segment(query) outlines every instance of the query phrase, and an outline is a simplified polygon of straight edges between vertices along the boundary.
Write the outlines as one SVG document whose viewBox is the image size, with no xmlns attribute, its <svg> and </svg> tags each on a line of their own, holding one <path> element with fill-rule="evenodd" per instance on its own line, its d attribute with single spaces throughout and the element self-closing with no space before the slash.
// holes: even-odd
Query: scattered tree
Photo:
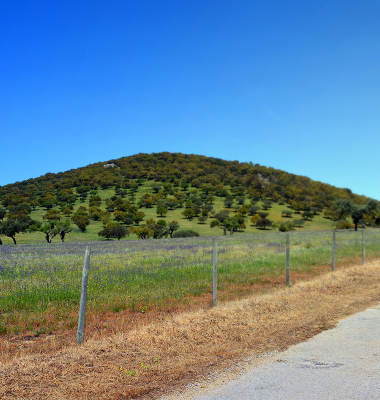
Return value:
<svg viewBox="0 0 380 400">
<path fill-rule="evenodd" d="M 378 202 L 372 199 L 369 200 L 364 204 L 359 205 L 354 203 L 351 199 L 338 199 L 334 204 L 337 214 L 342 218 L 349 216 L 351 217 L 355 226 L 355 231 L 357 231 L 358 225 L 363 218 L 364 218 L 364 214 L 372 214 L 378 210 Z"/>
<path fill-rule="evenodd" d="M 129 229 L 123 226 L 118 223 L 112 223 L 103 227 L 103 229 L 99 232 L 98 233 L 99 236 L 104 237 L 108 240 L 111 238 L 115 238 L 119 241 L 120 239 L 125 237 L 130 234 L 129 233 Z"/>
<path fill-rule="evenodd" d="M 270 220 L 266 218 L 263 218 L 258 221 L 257 221 L 256 225 L 257 227 L 262 228 L 265 230 L 267 227 L 271 227 L 272 225 L 272 221 L 270 221 Z"/>
</svg>

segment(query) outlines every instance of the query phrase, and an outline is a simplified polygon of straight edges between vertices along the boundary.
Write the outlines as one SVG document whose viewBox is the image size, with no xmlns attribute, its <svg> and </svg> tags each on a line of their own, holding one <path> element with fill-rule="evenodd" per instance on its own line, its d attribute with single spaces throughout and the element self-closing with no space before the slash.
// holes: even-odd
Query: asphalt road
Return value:
<svg viewBox="0 0 380 400">
<path fill-rule="evenodd" d="M 176 397 L 185 399 L 203 400 L 288 399 L 380 399 L 380 305 L 342 320 L 336 328 L 324 332 L 310 339 L 306 342 L 293 346 L 286 351 L 273 355 L 268 362 L 244 372 L 237 379 L 230 381 L 225 385 L 200 389 L 193 388 L 185 394 Z"/>
</svg>

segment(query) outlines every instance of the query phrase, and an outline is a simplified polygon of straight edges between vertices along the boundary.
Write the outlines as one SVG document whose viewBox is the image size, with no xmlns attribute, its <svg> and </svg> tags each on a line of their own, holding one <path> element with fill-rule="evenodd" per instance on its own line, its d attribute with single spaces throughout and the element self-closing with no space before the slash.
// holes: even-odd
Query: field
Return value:
<svg viewBox="0 0 380 400">
<path fill-rule="evenodd" d="M 168 221 L 174 220 L 178 221 L 181 229 L 191 229 L 197 232 L 202 236 L 222 236 L 223 234 L 221 230 L 217 228 L 210 228 L 211 217 L 205 223 L 199 224 L 196 217 L 191 220 L 187 219 L 181 214 L 184 208 L 178 208 L 171 210 L 163 217 L 158 217 L 156 213 L 156 207 L 140 209 L 145 213 L 145 220 L 152 217 L 156 220 L 161 219 Z M 67 235 L 65 241 L 69 243 L 96 241 L 105 241 L 96 234 L 102 229 L 102 225 L 101 221 L 91 221 L 91 223 L 87 228 L 86 232 L 82 233 L 78 229 L 74 229 L 73 232 Z M 305 221 L 304 227 L 296 227 L 293 231 L 326 230 L 333 229 L 333 221 L 324 218 L 322 212 L 314 217 L 312 221 Z M 17 242 L 21 244 L 42 243 L 46 240 L 44 234 L 40 232 L 35 232 L 17 235 Z M 273 221 L 288 221 L 289 219 L 281 216 L 282 211 L 290 208 L 286 205 L 282 205 L 274 203 L 268 211 L 270 213 L 268 218 Z M 237 235 L 258 233 L 271 231 L 267 229 L 264 230 L 251 224 L 249 217 L 246 217 L 246 229 L 234 233 Z M 105 200 L 116 194 L 114 189 L 107 189 L 105 190 L 99 190 L 98 194 L 102 199 L 101 209 L 105 210 Z M 42 217 L 46 213 L 46 209 L 38 206 L 30 215 L 33 220 L 43 221 Z M 138 201 L 143 193 L 152 193 L 151 185 L 139 186 L 135 201 Z M 224 198 L 216 197 L 213 207 L 217 213 L 224 208 L 223 202 Z M 88 208 L 89 202 L 88 198 L 82 203 L 78 199 L 74 205 L 74 212 L 81 206 Z M 4 244 L 13 244 L 12 239 L 3 236 L 2 240 Z M 136 235 L 130 234 L 127 238 L 121 240 L 137 240 Z M 61 240 L 58 236 L 54 238 L 53 243 Z M 294 218 L 302 218 L 300 215 L 294 214 Z M 256 205 L 261 206 L 262 202 L 259 201 Z M 247 198 L 245 205 L 250 204 Z M 126 199 L 131 199 L 128 195 Z"/>
<path fill-rule="evenodd" d="M 163 315 L 144 324 L 130 324 L 122 330 L 87 339 L 81 347 L 72 343 L 46 350 L 49 341 L 43 341 L 33 354 L 11 353 L 0 362 L 0 398 L 5 400 L 18 399 L 141 399 L 183 399 L 194 398 L 200 394 L 198 389 L 219 377 L 221 382 L 231 379 L 244 368 L 249 368 L 266 360 L 267 353 L 283 350 L 294 344 L 302 342 L 324 330 L 333 328 L 339 320 L 378 303 L 380 299 L 380 265 L 379 260 L 367 263 L 341 267 L 334 273 L 325 273 L 319 276 L 264 295 L 253 292 L 244 300 L 224 302 L 216 308 L 195 310 Z M 182 397 L 183 390 L 191 386 L 195 390 Z M 24 338 L 29 344 L 33 340 Z"/>
<path fill-rule="evenodd" d="M 0 333 L 0 353 L 29 351 L 40 345 L 41 338 L 62 337 L 63 341 L 74 342 L 80 295 L 81 275 L 86 244 L 91 246 L 91 261 L 89 281 L 86 328 L 87 336 L 116 331 L 130 327 L 139 320 L 153 319 L 168 312 L 210 307 L 212 287 L 212 241 L 208 236 L 198 238 L 119 242 L 115 241 L 67 244 L 4 246 L 0 247 Z M 218 284 L 219 302 L 245 297 L 253 293 L 267 293 L 285 285 L 285 234 L 279 233 L 218 237 Z M 332 244 L 332 233 L 327 231 L 291 233 L 290 259 L 291 267 L 291 283 L 314 276 L 331 268 Z M 343 266 L 362 259 L 362 232 L 337 232 L 336 266 Z M 380 230 L 366 230 L 366 260 L 379 258 L 380 254 Z M 1 337 L 7 340 L 6 347 Z M 25 337 L 31 340 L 25 342 Z"/>
</svg>

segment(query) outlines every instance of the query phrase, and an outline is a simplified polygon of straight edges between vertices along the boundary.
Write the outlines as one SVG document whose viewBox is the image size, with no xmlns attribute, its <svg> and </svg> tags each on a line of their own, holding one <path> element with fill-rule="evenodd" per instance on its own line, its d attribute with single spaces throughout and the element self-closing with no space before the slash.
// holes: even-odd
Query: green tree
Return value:
<svg viewBox="0 0 380 400">
<path fill-rule="evenodd" d="M 87 227 L 90 223 L 90 221 L 87 215 L 83 215 L 76 213 L 71 218 L 71 219 L 74 223 L 81 231 L 81 232 L 85 232 Z"/>
<path fill-rule="evenodd" d="M 71 224 L 69 219 L 65 220 L 56 224 L 56 227 L 60 236 L 62 243 L 63 241 L 64 243 L 66 234 L 72 232 L 72 229 Z"/>
<path fill-rule="evenodd" d="M 359 205 L 354 203 L 351 199 L 340 199 L 336 201 L 335 200 L 334 205 L 336 211 L 340 218 L 344 218 L 350 216 L 352 219 L 355 226 L 355 231 L 357 231 L 358 225 L 363 218 L 365 213 L 366 214 L 370 215 L 378 210 L 378 203 L 376 200 L 370 199 L 364 204 Z"/>
<path fill-rule="evenodd" d="M 205 223 L 208 218 L 209 217 L 205 216 L 202 215 L 198 217 L 198 222 L 201 224 Z"/>
<path fill-rule="evenodd" d="M 312 220 L 314 218 L 314 214 L 310 211 L 306 211 L 302 213 L 302 217 L 306 220 Z"/>
<path fill-rule="evenodd" d="M 6 209 L 2 208 L 0 208 L 0 218 L 2 221 L 5 216 L 6 214 Z"/>
<path fill-rule="evenodd" d="M 225 199 L 224 202 L 224 206 L 227 208 L 232 208 L 230 207 L 234 204 L 234 200 L 229 198 L 227 199 Z"/>
<path fill-rule="evenodd" d="M 179 229 L 180 227 L 177 221 L 173 220 L 174 221 L 169 222 L 167 228 L 171 239 L 173 237 L 173 233 Z"/>
<path fill-rule="evenodd" d="M 289 218 L 292 216 L 293 212 L 293 211 L 286 209 L 284 210 L 282 210 L 282 217 L 286 217 Z"/>
<path fill-rule="evenodd" d="M 138 226 L 141 221 L 143 221 L 144 217 L 145 217 L 145 213 L 141 211 L 136 211 L 138 212 L 135 212 L 132 218 L 133 218 L 135 224 Z"/>
<path fill-rule="evenodd" d="M 158 215 L 162 217 L 167 214 L 168 210 L 166 207 L 160 206 L 158 208 L 157 206 L 156 212 Z"/>
<path fill-rule="evenodd" d="M 300 219 L 294 219 L 293 222 L 294 226 L 299 227 L 300 227 L 304 226 L 305 222 L 304 220 Z"/>
<path fill-rule="evenodd" d="M 102 230 L 98 232 L 98 236 L 104 237 L 108 239 L 112 238 L 116 238 L 118 241 L 122 238 L 126 237 L 129 233 L 129 229 L 123 226 L 122 226 L 118 223 L 111 223 L 111 224 L 104 226 Z"/>
<path fill-rule="evenodd" d="M 293 229 L 294 225 L 293 221 L 289 221 L 283 222 L 285 221 L 281 221 L 273 223 L 273 226 L 278 229 L 279 229 L 280 232 L 287 232 Z"/>
<path fill-rule="evenodd" d="M 266 218 L 263 218 L 258 221 L 257 220 L 256 226 L 257 226 L 264 229 L 265 231 L 266 227 L 268 227 L 272 226 L 272 221 L 270 221 L 270 220 Z"/>
<path fill-rule="evenodd" d="M 147 225 L 145 224 L 140 226 L 131 228 L 131 232 L 137 235 L 138 238 L 145 240 L 149 239 L 154 233 L 154 231 Z"/>
<path fill-rule="evenodd" d="M 259 215 L 261 219 L 265 219 L 268 215 L 269 217 L 269 212 L 261 211 L 257 213 L 259 214 L 257 215 Z"/>
<path fill-rule="evenodd" d="M 189 208 L 186 208 L 182 213 L 182 214 L 184 217 L 189 219 L 190 220 L 194 217 L 195 213 L 194 213 L 193 209 Z"/>
<path fill-rule="evenodd" d="M 26 233 L 28 228 L 36 222 L 32 220 L 29 216 L 25 216 L 27 217 L 21 217 L 17 219 L 13 219 L 4 221 L 0 223 L 0 235 L 3 235 L 8 237 L 12 239 L 15 245 L 17 244 L 16 239 L 16 234 L 21 233 Z"/>
<path fill-rule="evenodd" d="M 251 216 L 255 215 L 260 209 L 258 206 L 254 205 L 253 205 L 249 207 L 248 211 Z"/>
</svg>

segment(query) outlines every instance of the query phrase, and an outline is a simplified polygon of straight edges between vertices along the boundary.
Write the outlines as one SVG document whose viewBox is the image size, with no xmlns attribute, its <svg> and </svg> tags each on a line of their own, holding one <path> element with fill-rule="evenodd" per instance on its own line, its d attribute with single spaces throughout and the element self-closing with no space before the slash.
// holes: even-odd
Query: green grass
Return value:
<svg viewBox="0 0 380 400">
<path fill-rule="evenodd" d="M 211 240 L 206 237 L 187 240 L 180 239 L 149 241 L 92 243 L 92 250 L 88 292 L 88 312 L 94 314 L 126 310 L 144 312 L 153 308 L 162 310 L 178 305 L 189 304 L 210 294 L 212 290 L 212 257 Z M 0 325 L 3 333 L 14 333 L 25 330 L 45 330 L 49 332 L 75 326 L 79 304 L 81 277 L 85 244 L 58 244 L 48 245 L 3 246 L 0 250 L 1 267 L 0 272 Z M 268 284 L 273 286 L 273 282 L 284 282 L 285 262 L 285 235 L 280 233 L 219 237 L 218 242 L 218 289 L 221 293 L 221 298 L 233 298 L 237 295 L 252 292 L 253 285 L 259 284 L 262 290 Z M 332 246 L 332 232 L 321 231 L 309 233 L 291 233 L 291 272 L 317 272 L 316 266 L 331 264 Z M 361 234 L 357 232 L 338 232 L 336 262 L 337 266 L 360 259 L 362 252 Z M 367 230 L 366 235 L 366 253 L 368 258 L 378 258 L 380 254 L 380 230 Z"/>
<path fill-rule="evenodd" d="M 202 236 L 220 236 L 224 233 L 218 228 L 210 228 L 211 217 L 204 224 L 199 224 L 196 218 L 190 220 L 183 217 L 182 212 L 184 208 L 169 210 L 165 217 L 161 217 L 157 216 L 155 207 L 151 208 L 143 208 L 142 210 L 145 214 L 145 219 L 152 218 L 156 220 L 165 219 L 166 221 L 177 220 L 181 230 L 191 229 L 197 232 Z M 81 232 L 77 229 L 66 235 L 65 241 L 70 243 L 77 242 L 99 241 L 104 240 L 98 236 L 98 232 L 102 229 L 102 225 L 101 221 L 91 221 L 91 223 L 87 228 L 86 232 Z M 333 228 L 332 221 L 323 217 L 322 212 L 314 217 L 312 221 L 306 221 L 304 227 L 300 228 L 295 228 L 294 231 L 328 230 Z M 37 232 L 32 233 L 18 234 L 16 237 L 18 244 L 37 243 L 45 243 L 45 237 L 43 233 Z M 287 221 L 291 219 L 280 216 L 282 210 L 290 208 L 286 205 L 273 204 L 271 209 L 266 211 L 271 214 L 267 217 L 273 221 Z M 276 231 L 269 229 L 264 230 L 256 227 L 251 224 L 249 215 L 245 218 L 247 228 L 234 234 L 239 235 Z M 42 208 L 38 208 L 29 215 L 35 220 L 42 221 L 42 217 L 47 211 Z M 104 200 L 114 195 L 115 189 L 99 190 L 100 197 Z M 136 198 L 136 203 L 143 193 L 152 192 L 151 186 L 148 185 L 139 187 Z M 215 197 L 214 208 L 217 212 L 224 208 L 223 202 L 225 198 Z M 88 208 L 90 195 L 82 204 L 78 199 L 74 205 L 74 211 L 83 206 Z M 13 244 L 12 239 L 6 237 L 2 237 L 3 244 Z M 128 237 L 121 240 L 136 240 L 137 236 L 131 233 Z M 301 215 L 295 213 L 292 218 L 301 219 Z M 53 242 L 59 242 L 60 238 L 58 236 L 53 239 Z M 101 209 L 105 210 L 105 201 L 102 201 Z M 261 206 L 261 201 L 256 204 Z M 246 205 L 250 201 L 246 199 Z M 232 209 L 230 214 L 234 215 Z M 125 198 L 129 199 L 129 195 Z"/>
</svg>

